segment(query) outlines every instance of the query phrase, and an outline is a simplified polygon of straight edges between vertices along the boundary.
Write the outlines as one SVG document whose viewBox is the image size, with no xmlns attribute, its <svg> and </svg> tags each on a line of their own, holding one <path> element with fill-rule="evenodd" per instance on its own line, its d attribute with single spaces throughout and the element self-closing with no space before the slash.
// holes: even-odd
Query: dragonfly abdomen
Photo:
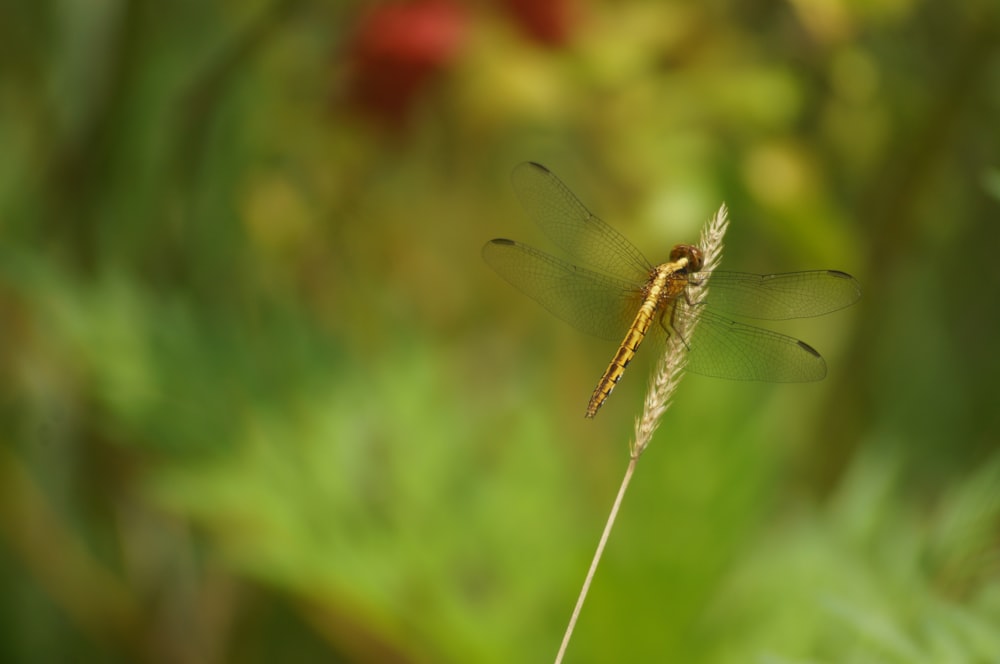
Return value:
<svg viewBox="0 0 1000 664">
<path fill-rule="evenodd" d="M 591 397 L 586 413 L 586 418 L 593 418 L 620 380 L 626 368 L 634 357 L 651 324 L 657 301 L 652 301 L 651 306 L 647 308 L 646 301 L 640 309 L 633 324 L 629 329 L 624 340 L 598 383 Z"/>
</svg>

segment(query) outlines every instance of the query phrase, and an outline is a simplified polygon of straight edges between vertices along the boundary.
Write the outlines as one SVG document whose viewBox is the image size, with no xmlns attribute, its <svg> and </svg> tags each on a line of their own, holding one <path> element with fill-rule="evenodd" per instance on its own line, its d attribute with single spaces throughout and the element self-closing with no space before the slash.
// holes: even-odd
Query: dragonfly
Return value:
<svg viewBox="0 0 1000 664">
<path fill-rule="evenodd" d="M 525 162 L 515 167 L 510 179 L 523 207 L 545 234 L 569 256 L 573 263 L 512 239 L 499 238 L 488 241 L 481 250 L 485 262 L 505 280 L 571 326 L 599 338 L 619 342 L 618 349 L 591 395 L 585 416 L 592 419 L 615 388 L 655 320 L 668 335 L 691 329 L 691 334 L 682 339 L 687 355 L 685 368 L 697 374 L 735 380 L 787 383 L 823 380 L 828 370 L 820 353 L 802 340 L 735 320 L 728 316 L 761 320 L 783 320 L 821 316 L 851 305 L 861 297 L 860 284 L 849 274 L 836 270 L 816 270 L 764 275 L 729 271 L 702 272 L 703 255 L 695 245 L 674 245 L 667 262 L 655 266 L 623 235 L 589 211 L 561 180 L 539 163 Z M 692 296 L 693 286 L 708 289 L 704 300 Z"/>
</svg>

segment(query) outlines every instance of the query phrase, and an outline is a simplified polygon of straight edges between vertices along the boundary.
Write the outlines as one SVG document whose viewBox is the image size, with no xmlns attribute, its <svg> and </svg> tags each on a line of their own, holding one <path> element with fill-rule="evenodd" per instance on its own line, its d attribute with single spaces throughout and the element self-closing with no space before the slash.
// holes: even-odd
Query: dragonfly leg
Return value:
<svg viewBox="0 0 1000 664">
<path fill-rule="evenodd" d="M 667 316 L 667 309 L 663 309 L 660 313 L 659 320 L 660 327 L 665 331 L 667 338 L 675 334 L 678 336 L 685 349 L 691 350 L 686 340 L 674 323 L 674 318 L 676 314 L 676 307 L 669 307 L 670 313 L 669 319 Z"/>
</svg>

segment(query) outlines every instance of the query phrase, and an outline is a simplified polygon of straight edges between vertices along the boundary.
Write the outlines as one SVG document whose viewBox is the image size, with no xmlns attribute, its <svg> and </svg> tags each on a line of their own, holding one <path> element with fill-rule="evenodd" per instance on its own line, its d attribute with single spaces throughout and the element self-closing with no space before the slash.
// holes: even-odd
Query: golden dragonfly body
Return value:
<svg viewBox="0 0 1000 664">
<path fill-rule="evenodd" d="M 614 388 L 657 318 L 667 334 L 698 316 L 699 327 L 691 339 L 683 339 L 688 350 L 687 368 L 695 373 L 738 380 L 801 382 L 823 379 L 827 368 L 821 355 L 804 341 L 727 318 L 715 312 L 741 317 L 774 320 L 817 316 L 848 306 L 861 297 L 857 280 L 842 271 L 824 270 L 765 275 L 720 271 L 702 274 L 702 253 L 693 245 L 679 244 L 672 249 L 670 261 L 654 267 L 626 238 L 590 212 L 555 175 L 539 164 L 525 161 L 513 170 L 512 183 L 524 207 L 548 236 L 578 262 L 593 268 L 571 263 L 514 240 L 496 239 L 487 242 L 482 251 L 485 261 L 503 278 L 571 325 L 593 335 L 621 343 L 592 394 L 585 416 L 592 419 Z M 708 296 L 704 302 L 692 302 L 686 288 L 694 283 L 708 287 Z"/>
<path fill-rule="evenodd" d="M 702 269 L 702 256 L 700 250 L 691 245 L 677 245 L 671 255 L 671 262 L 657 266 L 651 275 L 645 291 L 645 295 L 633 321 L 610 364 L 596 386 L 589 403 L 585 416 L 589 419 L 593 417 L 618 383 L 646 335 L 658 311 L 663 311 L 678 297 L 682 295 L 688 283 L 686 273 Z"/>
</svg>

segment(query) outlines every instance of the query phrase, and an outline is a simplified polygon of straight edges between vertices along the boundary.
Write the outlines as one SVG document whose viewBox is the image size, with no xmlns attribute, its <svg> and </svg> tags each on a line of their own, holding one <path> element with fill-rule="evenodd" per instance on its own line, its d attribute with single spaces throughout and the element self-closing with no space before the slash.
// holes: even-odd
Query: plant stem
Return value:
<svg viewBox="0 0 1000 664">
<path fill-rule="evenodd" d="M 635 470 L 638 457 L 634 455 L 630 457 L 628 466 L 612 508 L 579 595 L 560 647 L 555 659 L 555 664 L 562 662 L 577 621 L 608 539 L 624 496 Z"/>
</svg>

